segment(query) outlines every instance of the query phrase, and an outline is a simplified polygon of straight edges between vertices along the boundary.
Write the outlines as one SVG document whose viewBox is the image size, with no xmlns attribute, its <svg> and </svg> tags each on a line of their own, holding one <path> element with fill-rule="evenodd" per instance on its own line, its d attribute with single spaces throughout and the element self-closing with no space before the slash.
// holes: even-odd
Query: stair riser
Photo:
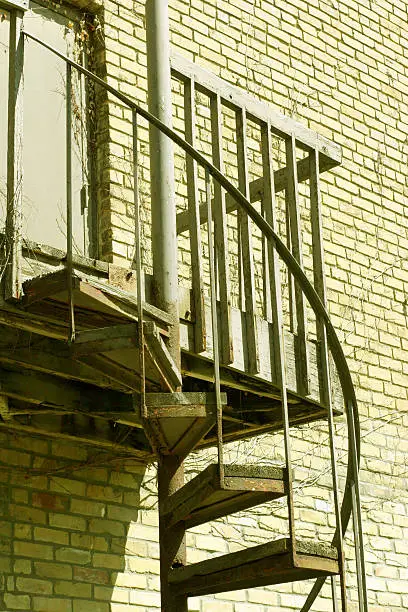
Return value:
<svg viewBox="0 0 408 612">
<path fill-rule="evenodd" d="M 333 560 L 309 557 L 302 560 L 303 568 L 293 568 L 290 554 L 285 554 L 272 559 L 268 558 L 244 566 L 221 571 L 211 575 L 195 576 L 178 584 L 170 578 L 174 592 L 179 595 L 183 594 L 192 597 L 269 585 L 280 584 L 311 579 L 321 576 L 335 575 L 339 573 L 338 563 Z"/>
<path fill-rule="evenodd" d="M 225 502 L 224 506 L 220 506 L 216 513 L 209 510 L 195 513 L 194 517 L 185 521 L 185 528 L 188 529 L 213 520 L 224 517 L 236 512 L 247 510 L 255 506 L 263 504 L 277 499 L 283 497 L 285 493 L 282 486 L 282 489 L 279 493 L 263 492 L 246 497 L 244 491 L 234 502 L 233 508 L 229 502 Z"/>
</svg>

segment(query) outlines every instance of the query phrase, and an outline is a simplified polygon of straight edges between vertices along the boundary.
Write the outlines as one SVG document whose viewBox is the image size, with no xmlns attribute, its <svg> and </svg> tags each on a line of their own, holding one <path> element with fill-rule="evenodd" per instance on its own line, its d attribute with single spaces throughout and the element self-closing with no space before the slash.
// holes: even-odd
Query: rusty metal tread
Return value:
<svg viewBox="0 0 408 612">
<path fill-rule="evenodd" d="M 218 464 L 212 464 L 172 495 L 163 506 L 162 512 L 169 527 L 182 521 L 186 529 L 266 502 L 284 496 L 287 489 L 284 469 L 272 466 L 246 465 L 224 465 L 225 479 L 221 485 L 219 478 Z"/>
<path fill-rule="evenodd" d="M 173 569 L 169 575 L 169 581 L 172 589 L 178 594 L 193 596 L 229 591 L 259 586 L 277 584 L 314 578 L 319 576 L 336 575 L 339 571 L 337 549 L 330 546 L 312 541 L 296 541 L 296 561 L 293 563 L 291 539 L 285 538 L 237 552 L 207 560 L 181 568 Z"/>
</svg>

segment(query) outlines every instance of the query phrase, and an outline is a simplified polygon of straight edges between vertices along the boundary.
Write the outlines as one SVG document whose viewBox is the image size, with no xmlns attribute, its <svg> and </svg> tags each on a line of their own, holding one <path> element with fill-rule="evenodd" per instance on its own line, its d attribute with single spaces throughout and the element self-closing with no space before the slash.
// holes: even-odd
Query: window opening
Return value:
<svg viewBox="0 0 408 612">
<path fill-rule="evenodd" d="M 24 67 L 23 188 L 23 216 L 22 223 L 23 239 L 65 250 L 66 246 L 66 204 L 65 199 L 66 131 L 65 108 L 67 94 L 64 62 L 40 46 L 26 41 Z M 74 252 L 89 255 L 91 232 L 89 198 L 92 182 L 92 167 L 90 163 L 89 148 L 91 125 L 89 114 L 89 94 L 85 80 L 74 72 L 70 95 L 73 112 L 72 128 L 73 190 L 74 207 L 73 216 L 73 238 Z M 62 4 L 57 8 L 46 2 L 30 2 L 30 9 L 24 14 L 24 26 L 27 31 L 37 36 L 63 53 L 85 65 L 89 62 L 91 47 L 88 43 L 88 35 L 84 36 L 85 21 L 83 13 Z M 2 86 L 0 93 L 0 123 L 2 150 L 0 161 L 0 191 L 1 203 L 0 222 L 4 227 L 5 187 L 7 148 L 2 146 L 7 136 L 7 87 Z M 0 77 L 2 85 L 8 81 L 8 30 L 3 21 L 0 25 Z M 7 15 L 4 21 L 9 22 L 9 14 L 0 9 L 0 13 Z"/>
</svg>

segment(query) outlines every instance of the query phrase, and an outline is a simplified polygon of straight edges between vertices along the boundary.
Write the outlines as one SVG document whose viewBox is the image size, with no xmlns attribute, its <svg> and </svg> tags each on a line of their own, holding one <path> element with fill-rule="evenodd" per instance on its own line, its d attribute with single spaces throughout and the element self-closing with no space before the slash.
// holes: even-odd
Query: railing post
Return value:
<svg viewBox="0 0 408 612">
<path fill-rule="evenodd" d="M 220 356 L 218 330 L 217 298 L 216 293 L 216 254 L 214 246 L 213 229 L 212 201 L 211 194 L 211 179 L 207 168 L 205 174 L 206 191 L 207 213 L 207 224 L 208 242 L 209 260 L 210 282 L 211 309 L 213 348 L 214 372 L 214 380 L 217 409 L 216 423 L 217 427 L 217 441 L 219 477 L 220 487 L 224 487 L 224 475 L 225 471 L 224 464 L 222 412 L 220 369 Z M 216 231 L 214 227 L 214 238 Z"/>
<path fill-rule="evenodd" d="M 180 364 L 180 353 L 178 299 L 176 212 L 175 201 L 173 145 L 170 139 L 151 124 L 149 129 L 150 147 L 152 236 L 154 292 L 157 305 L 172 315 L 174 319 L 168 343 L 169 350 L 176 364 Z M 149 111 L 166 125 L 171 127 L 172 107 L 171 90 L 170 54 L 168 7 L 168 0 L 146 0 L 147 59 Z M 161 514 L 161 509 L 168 496 L 181 487 L 184 481 L 183 463 L 180 457 L 160 455 L 158 465 L 159 529 L 160 539 L 160 564 L 162 612 L 187 612 L 187 597 L 177 598 L 172 594 L 168 581 L 168 576 L 173 565 L 184 565 L 186 561 L 186 554 L 184 530 L 175 531 L 167 529 Z"/>
<path fill-rule="evenodd" d="M 355 546 L 357 580 L 359 599 L 359 612 L 368 612 L 368 600 L 366 579 L 365 558 L 361 512 L 361 507 L 359 481 L 359 472 L 357 442 L 354 411 L 355 407 L 352 401 L 349 401 L 347 407 L 347 418 L 349 437 L 349 443 L 351 448 L 353 479 L 351 485 L 351 499 L 353 519 L 354 542 Z"/>
<path fill-rule="evenodd" d="M 329 356 L 326 328 L 322 319 L 316 315 L 316 326 L 318 345 L 320 352 L 320 360 L 321 382 L 320 393 L 321 403 L 327 410 L 333 491 L 334 506 L 335 510 L 338 558 L 340 577 L 342 612 L 347 612 L 347 597 L 343 537 L 341 526 L 341 504 L 338 481 L 337 454 L 335 439 L 336 435 L 335 428 L 330 377 Z M 319 151 L 317 147 L 309 156 L 310 209 L 311 213 L 313 266 L 315 290 L 326 307 L 326 289 L 324 265 L 324 257 L 322 237 L 322 221 L 321 200 L 319 178 Z M 333 608 L 334 612 L 338 612 L 336 588 L 336 577 L 331 576 Z"/>
<path fill-rule="evenodd" d="M 6 219 L 5 288 L 4 299 L 19 299 L 21 294 L 21 268 L 22 246 L 22 209 L 23 193 L 22 189 L 23 179 L 22 155 L 23 139 L 23 75 L 24 53 L 23 12 L 14 9 L 10 14 L 9 86 L 8 109 L 8 140 L 7 163 L 7 215 Z"/>
<path fill-rule="evenodd" d="M 68 339 L 69 343 L 74 342 L 75 338 L 74 296 L 73 293 L 73 212 L 72 189 L 72 69 L 70 64 L 66 64 L 66 69 L 66 244 L 67 248 L 66 259 L 66 265 L 69 311 L 69 332 Z"/>
</svg>

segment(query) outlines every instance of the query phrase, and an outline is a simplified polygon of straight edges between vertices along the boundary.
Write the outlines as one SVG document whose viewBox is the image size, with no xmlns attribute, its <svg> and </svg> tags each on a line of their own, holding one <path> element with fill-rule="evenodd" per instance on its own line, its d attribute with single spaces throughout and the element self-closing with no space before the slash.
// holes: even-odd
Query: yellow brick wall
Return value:
<svg viewBox="0 0 408 612">
<path fill-rule="evenodd" d="M 149 517 L 143 522 L 140 507 L 140 487 L 145 474 L 145 468 L 131 460 L 59 441 L 0 432 L 0 609 L 9 612 L 16 610 L 43 612 L 120 612 L 124 609 L 139 612 L 148 606 L 157 609 L 159 605 L 157 574 L 159 567 L 155 528 L 149 526 Z"/>
<path fill-rule="evenodd" d="M 404 1 L 296 0 L 170 0 L 172 46 L 185 56 L 342 145 L 344 159 L 341 167 L 324 175 L 322 188 L 329 310 L 345 348 L 356 386 L 362 424 L 362 497 L 370 608 L 371 612 L 396 612 L 408 609 L 408 502 L 407 487 L 408 415 L 408 344 L 406 282 L 408 278 L 408 238 L 405 220 L 408 112 L 407 6 Z M 92 612 L 150 611 L 159 609 L 158 538 L 154 472 L 145 473 L 130 462 L 112 463 L 109 457 L 45 440 L 0 434 L 0 548 L 0 609 L 9 610 Z M 133 228 L 129 114 L 109 97 L 110 117 L 100 123 L 99 171 L 100 228 L 103 233 L 102 257 L 126 264 L 133 257 Z M 144 3 L 132 0 L 106 0 L 101 11 L 104 45 L 98 44 L 97 68 L 110 84 L 146 105 L 147 97 Z M 286 529 L 278 506 L 271 517 L 265 509 L 194 529 L 188 536 L 190 561 L 268 540 Z M 309 582 L 277 588 L 267 588 L 190 600 L 191 612 L 261 612 L 300 608 L 310 586 Z M 327 479 L 306 481 L 310 468 L 307 458 L 318 451 L 301 433 L 296 438 L 296 459 L 306 478 L 298 514 L 305 537 L 327 537 L 333 530 L 333 516 L 328 517 Z M 231 451 L 232 457 L 265 457 L 274 450 L 274 439 L 265 437 L 256 445 L 249 443 Z M 356 610 L 356 582 L 350 537 L 346 538 L 351 609 Z M 145 263 L 149 269 L 149 190 L 141 194 L 145 226 Z M 148 181 L 148 155 L 146 133 L 142 131 L 140 150 L 144 178 Z M 322 612 L 331 609 L 328 587 L 313 608 Z M 323 433 L 316 429 L 314 441 L 324 440 Z M 345 430 L 339 419 L 338 432 Z M 322 453 L 322 466 L 328 457 Z"/>
<path fill-rule="evenodd" d="M 408 61 L 404 45 L 408 28 L 406 3 L 398 0 L 367 3 L 362 1 L 300 1 L 244 0 L 230 1 L 172 0 L 170 6 L 172 47 L 188 58 L 331 139 L 343 147 L 343 165 L 323 177 L 322 188 L 329 310 L 344 345 L 357 390 L 362 424 L 362 493 L 370 604 L 372 610 L 403 611 L 408 605 L 406 582 L 408 510 L 407 483 L 407 315 L 405 285 L 408 274 L 407 254 L 408 244 L 405 217 L 408 113 L 405 101 L 408 87 Z M 114 32 L 117 25 L 123 32 L 111 48 L 112 76 L 133 66 L 120 58 L 128 41 L 126 29 L 131 21 L 136 42 L 137 83 L 128 78 L 124 89 L 144 104 L 146 100 L 145 43 L 143 25 L 144 3 L 123 3 L 106 5 L 106 18 Z M 243 538 L 250 543 L 253 532 L 267 539 L 264 514 L 245 517 L 189 535 L 191 561 L 234 548 L 236 541 Z M 300 607 L 306 585 L 236 593 L 191 605 L 193 610 L 251 611 Z M 321 534 L 325 532 L 314 496 L 323 494 L 311 487 L 306 491 L 300 516 Z M 353 551 L 347 538 L 351 599 L 356 602 Z M 330 606 L 328 599 L 321 598 L 314 609 L 327 610 Z M 119 245 L 115 256 L 126 256 Z M 148 193 L 144 205 L 149 209 Z"/>
</svg>

